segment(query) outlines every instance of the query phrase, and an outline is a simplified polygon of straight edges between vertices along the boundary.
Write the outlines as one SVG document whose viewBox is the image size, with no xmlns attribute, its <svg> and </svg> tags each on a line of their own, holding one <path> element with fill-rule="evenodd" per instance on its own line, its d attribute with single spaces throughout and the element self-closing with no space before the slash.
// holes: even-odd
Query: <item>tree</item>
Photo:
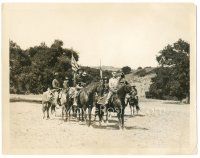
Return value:
<svg viewBox="0 0 200 158">
<path fill-rule="evenodd" d="M 54 75 L 55 71 L 59 73 L 59 78 L 61 85 L 65 77 L 69 77 L 70 81 L 70 85 L 72 85 L 73 73 L 71 66 L 71 61 L 72 53 L 77 62 L 79 58 L 78 52 L 70 48 L 63 48 L 63 42 L 60 40 L 55 40 L 49 48 L 43 41 L 40 45 L 31 47 L 25 50 L 22 50 L 19 45 L 12 41 L 10 41 L 10 93 L 23 93 L 21 94 L 30 93 L 38 94 L 47 90 L 49 86 L 51 89 L 51 85 Z M 89 83 L 95 81 L 99 81 L 100 78 L 98 69 L 91 68 L 89 67 L 85 67 L 85 71 L 88 73 L 87 79 Z M 107 71 L 103 71 L 104 76 L 111 76 L 111 72 Z"/>
<path fill-rule="evenodd" d="M 166 95 L 168 99 L 169 97 L 173 98 L 175 97 L 179 100 L 183 100 L 182 99 L 190 96 L 190 89 L 189 91 L 190 83 L 190 68 L 189 70 L 190 64 L 190 45 L 186 42 L 181 39 L 178 40 L 178 41 L 171 45 L 167 45 L 164 49 L 160 51 L 158 57 L 157 55 L 156 59 L 159 64 L 159 68 L 158 68 L 156 73 L 156 77 L 152 79 L 152 84 L 150 87 L 150 91 L 149 89 L 150 94 L 156 98 L 162 99 L 166 97 Z"/>
<path fill-rule="evenodd" d="M 122 72 L 125 74 L 129 74 L 131 72 L 131 68 L 128 66 L 126 66 L 122 68 Z"/>
</svg>

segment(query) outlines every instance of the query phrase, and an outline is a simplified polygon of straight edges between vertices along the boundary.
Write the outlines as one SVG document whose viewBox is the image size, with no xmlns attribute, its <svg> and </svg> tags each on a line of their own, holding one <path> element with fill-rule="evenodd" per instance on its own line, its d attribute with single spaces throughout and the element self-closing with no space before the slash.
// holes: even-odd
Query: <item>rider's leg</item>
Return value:
<svg viewBox="0 0 200 158">
<path fill-rule="evenodd" d="M 110 90 L 107 96 L 105 104 L 108 104 L 110 99 L 113 94 L 112 90 L 111 92 Z"/>
<path fill-rule="evenodd" d="M 55 103 L 57 108 L 59 108 L 59 104 L 58 99 L 59 101 L 58 97 L 59 99 L 58 92 L 57 91 L 53 92 L 55 93 Z"/>
<path fill-rule="evenodd" d="M 73 104 L 75 106 L 77 106 L 77 99 L 78 91 L 76 89 L 75 91 Z"/>
</svg>

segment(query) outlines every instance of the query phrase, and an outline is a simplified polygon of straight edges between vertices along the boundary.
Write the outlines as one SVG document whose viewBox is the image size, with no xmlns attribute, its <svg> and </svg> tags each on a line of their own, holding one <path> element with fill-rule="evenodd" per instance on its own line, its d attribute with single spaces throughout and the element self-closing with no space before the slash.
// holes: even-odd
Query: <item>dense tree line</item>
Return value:
<svg viewBox="0 0 200 158">
<path fill-rule="evenodd" d="M 167 45 L 164 49 L 160 51 L 158 57 L 157 55 L 156 59 L 159 64 L 159 66 L 156 70 L 156 77 L 152 78 L 152 83 L 150 87 L 148 94 L 147 92 L 147 97 L 159 99 L 169 99 L 182 100 L 183 98 L 190 97 L 190 47 L 189 43 L 186 42 L 180 39 L 178 41 L 171 45 Z"/>
<path fill-rule="evenodd" d="M 10 62 L 10 93 L 22 93 L 20 94 L 31 93 L 36 94 L 41 93 L 49 87 L 51 88 L 51 84 L 54 76 L 52 75 L 56 72 L 59 72 L 60 83 L 67 75 L 70 79 L 70 83 L 72 86 L 73 72 L 71 66 L 71 58 L 72 54 L 77 62 L 79 58 L 78 52 L 72 49 L 63 48 L 63 42 L 60 40 L 55 40 L 49 48 L 45 43 L 42 43 L 38 46 L 31 47 L 25 50 L 21 49 L 19 45 L 12 41 L 9 42 Z M 84 68 L 88 75 L 88 82 L 97 81 L 100 79 L 99 74 L 99 70 L 88 67 Z M 104 75 L 110 76 L 110 72 L 104 71 Z"/>
</svg>

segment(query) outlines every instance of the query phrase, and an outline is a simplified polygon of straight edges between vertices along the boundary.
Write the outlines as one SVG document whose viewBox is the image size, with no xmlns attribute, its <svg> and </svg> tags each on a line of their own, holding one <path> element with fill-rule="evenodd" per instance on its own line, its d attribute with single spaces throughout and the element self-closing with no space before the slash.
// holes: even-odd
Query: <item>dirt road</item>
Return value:
<svg viewBox="0 0 200 158">
<path fill-rule="evenodd" d="M 114 115 L 110 120 L 107 127 L 104 123 L 101 128 L 96 121 L 92 127 L 88 127 L 82 123 L 81 124 L 74 120 L 65 123 L 60 117 L 55 117 L 51 116 L 51 119 L 47 120 L 42 118 L 41 104 L 18 102 L 10 103 L 10 152 L 13 153 L 47 153 L 51 154 L 54 153 L 65 154 L 82 153 L 93 154 L 95 153 L 100 154 L 104 153 L 111 154 L 113 153 L 118 154 L 122 154 L 145 153 L 151 153 L 149 152 L 158 153 L 187 153 L 186 149 L 189 147 L 189 105 L 181 105 L 174 102 L 147 100 L 140 103 L 141 107 L 141 112 L 137 115 L 133 117 L 129 116 L 130 114 L 129 108 L 126 109 L 125 123 L 126 129 L 124 130 L 119 130 L 117 126 L 117 119 Z"/>
</svg>

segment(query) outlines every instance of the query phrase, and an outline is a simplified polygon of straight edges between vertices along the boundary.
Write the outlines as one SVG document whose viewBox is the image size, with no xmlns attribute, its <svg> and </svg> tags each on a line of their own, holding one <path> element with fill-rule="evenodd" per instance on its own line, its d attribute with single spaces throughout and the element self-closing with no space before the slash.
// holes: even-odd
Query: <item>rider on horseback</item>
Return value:
<svg viewBox="0 0 200 158">
<path fill-rule="evenodd" d="M 69 78 L 67 77 L 65 77 L 65 80 L 63 82 L 63 89 L 65 93 L 68 91 L 69 87 Z"/>
<path fill-rule="evenodd" d="M 138 101 L 137 90 L 135 85 L 133 84 L 131 84 L 131 87 L 132 89 L 130 93 L 126 95 L 125 102 L 127 105 L 128 103 L 129 101 L 129 103 L 134 101 Z"/>
<path fill-rule="evenodd" d="M 60 89 L 60 84 L 58 80 L 58 74 L 56 71 L 54 75 L 55 77 L 52 82 L 52 87 L 53 87 L 52 91 L 54 94 L 56 101 L 56 107 L 59 107 L 60 103 L 59 95 L 61 88 Z"/>
<path fill-rule="evenodd" d="M 110 100 L 110 99 L 113 95 L 113 94 L 117 93 L 119 82 L 120 84 L 121 79 L 122 79 L 126 76 L 122 73 L 120 77 L 118 77 L 116 72 L 112 72 L 112 75 L 113 77 L 109 79 L 109 90 L 106 100 L 105 104 L 108 104 Z"/>
<path fill-rule="evenodd" d="M 109 91 L 109 82 L 108 77 L 104 77 L 103 80 L 103 91 L 104 89 L 103 94 L 107 94 Z"/>
<path fill-rule="evenodd" d="M 86 79 L 85 78 L 87 74 L 85 73 L 87 72 L 83 72 L 83 69 L 78 69 L 77 71 L 78 75 L 77 73 L 74 83 L 75 83 L 75 94 L 74 101 L 73 105 L 76 106 L 77 106 L 77 98 L 79 94 L 81 89 L 86 85 Z"/>
</svg>

